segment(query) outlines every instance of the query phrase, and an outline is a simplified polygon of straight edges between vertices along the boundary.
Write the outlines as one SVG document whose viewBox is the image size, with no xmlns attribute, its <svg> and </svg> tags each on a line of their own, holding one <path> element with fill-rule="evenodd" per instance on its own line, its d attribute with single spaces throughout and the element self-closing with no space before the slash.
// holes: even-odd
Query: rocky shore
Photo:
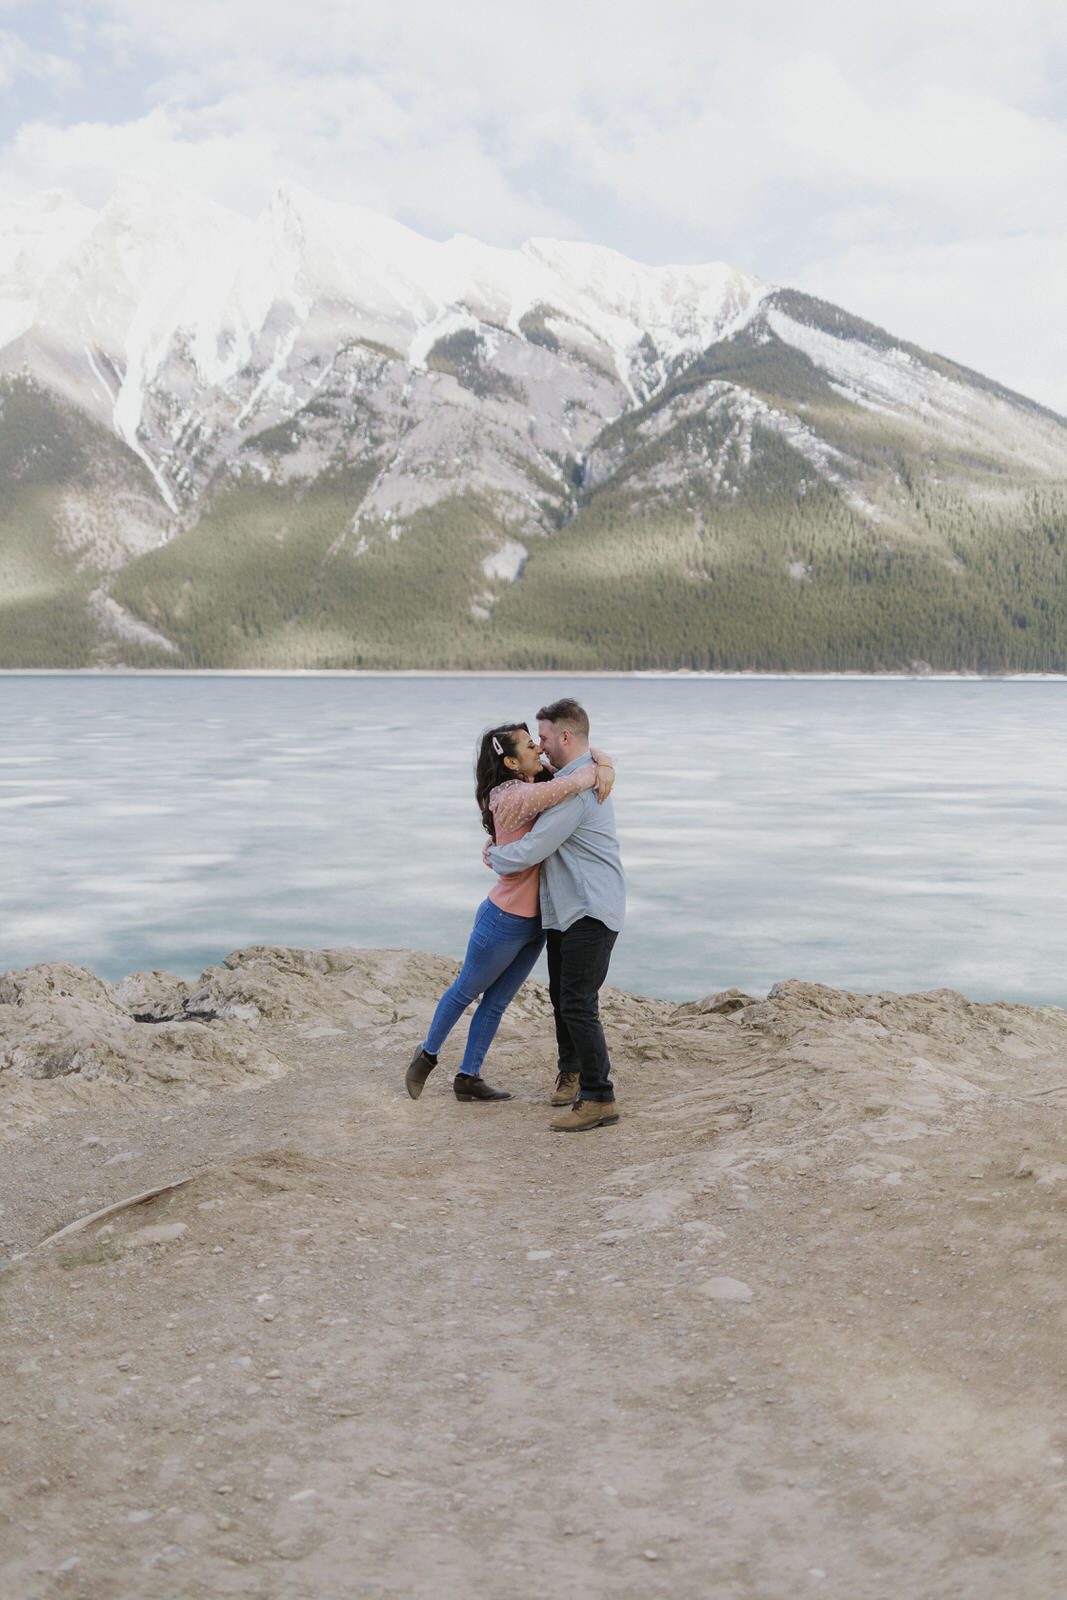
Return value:
<svg viewBox="0 0 1067 1600">
<path fill-rule="evenodd" d="M 495 1107 L 457 1104 L 447 1060 L 418 1103 L 403 1094 L 403 1069 L 455 964 L 421 952 L 255 948 L 235 952 L 192 984 L 158 971 L 109 984 L 59 962 L 0 976 L 0 1591 L 26 1600 L 187 1594 L 328 1600 L 359 1594 L 537 1600 L 546 1595 L 782 1600 L 809 1593 L 843 1597 L 1061 1595 L 1067 1576 L 1067 1434 L 1062 1351 L 1067 1325 L 1067 1012 L 971 1001 L 955 993 L 857 995 L 790 980 L 761 998 L 726 989 L 682 1005 L 612 990 L 602 1000 L 623 1119 L 578 1139 L 548 1132 L 554 1053 L 546 990 L 530 982 L 509 1012 L 485 1071 L 516 1097 Z"/>
</svg>

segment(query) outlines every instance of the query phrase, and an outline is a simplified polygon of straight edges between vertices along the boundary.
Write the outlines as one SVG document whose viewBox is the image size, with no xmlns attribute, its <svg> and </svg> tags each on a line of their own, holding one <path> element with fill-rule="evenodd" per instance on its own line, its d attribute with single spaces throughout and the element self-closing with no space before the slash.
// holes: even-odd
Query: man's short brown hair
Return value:
<svg viewBox="0 0 1067 1600">
<path fill-rule="evenodd" d="M 554 725 L 562 724 L 582 739 L 588 739 L 590 725 L 588 716 L 583 707 L 575 699 L 567 697 L 556 701 L 540 709 L 537 714 L 538 721 L 547 721 Z"/>
</svg>

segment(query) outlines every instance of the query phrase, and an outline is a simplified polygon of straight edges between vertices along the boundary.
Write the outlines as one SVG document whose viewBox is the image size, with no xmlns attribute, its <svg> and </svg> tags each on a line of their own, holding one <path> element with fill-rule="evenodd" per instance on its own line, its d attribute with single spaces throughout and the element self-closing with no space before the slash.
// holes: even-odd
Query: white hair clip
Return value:
<svg viewBox="0 0 1067 1600">
<path fill-rule="evenodd" d="M 504 753 L 503 748 L 497 737 L 493 734 L 492 739 L 492 745 L 494 750 L 499 756 L 503 756 Z"/>
</svg>

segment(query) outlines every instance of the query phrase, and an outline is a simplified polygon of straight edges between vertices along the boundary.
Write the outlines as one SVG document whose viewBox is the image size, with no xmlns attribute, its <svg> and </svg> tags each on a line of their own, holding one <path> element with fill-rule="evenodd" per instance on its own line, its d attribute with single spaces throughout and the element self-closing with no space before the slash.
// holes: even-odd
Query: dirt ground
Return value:
<svg viewBox="0 0 1067 1600">
<path fill-rule="evenodd" d="M 583 1600 L 592 1597 L 752 1600 L 949 1600 L 1054 1599 L 1067 1594 L 1067 1014 L 971 1004 L 954 995 L 855 997 L 804 984 L 687 1007 L 610 992 L 603 1003 L 622 1117 L 616 1126 L 570 1136 L 548 1131 L 554 1058 L 545 991 L 530 984 L 506 1019 L 485 1074 L 516 1097 L 498 1105 L 459 1104 L 450 1093 L 457 1046 L 414 1103 L 403 1093 L 403 1069 L 454 966 L 437 958 L 354 952 L 295 998 L 285 952 L 249 953 L 236 966 L 281 997 L 244 1024 L 282 1066 L 215 1090 L 207 1069 L 182 1079 L 124 1082 L 76 1071 L 41 1080 L 0 1071 L 7 1140 L 0 1147 L 0 1593 L 13 1600 L 142 1600 L 202 1596 L 265 1600 L 345 1600 L 362 1595 L 453 1600 Z M 182 1185 L 53 1239 L 69 1223 L 163 1184 Z"/>
</svg>

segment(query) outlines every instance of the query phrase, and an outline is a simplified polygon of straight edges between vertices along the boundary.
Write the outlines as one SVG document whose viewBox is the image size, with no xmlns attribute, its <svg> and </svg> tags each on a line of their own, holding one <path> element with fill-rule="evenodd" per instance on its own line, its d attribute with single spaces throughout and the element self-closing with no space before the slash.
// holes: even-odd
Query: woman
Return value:
<svg viewBox="0 0 1067 1600">
<path fill-rule="evenodd" d="M 504 1011 L 533 967 L 545 943 L 539 912 L 539 868 L 535 865 L 521 872 L 500 877 L 478 911 L 461 972 L 439 1002 L 426 1039 L 415 1052 L 404 1079 L 409 1096 L 417 1100 L 449 1033 L 469 1005 L 482 996 L 470 1025 L 463 1060 L 452 1087 L 457 1098 L 466 1102 L 511 1099 L 510 1092 L 489 1087 L 479 1073 Z M 601 801 L 611 792 L 613 769 L 601 752 L 592 751 L 595 763 L 563 778 L 549 778 L 541 760 L 541 749 L 524 722 L 493 727 L 483 734 L 476 759 L 476 797 L 484 826 L 494 843 L 507 844 L 527 833 L 541 812 L 584 789 L 596 786 Z"/>
</svg>

